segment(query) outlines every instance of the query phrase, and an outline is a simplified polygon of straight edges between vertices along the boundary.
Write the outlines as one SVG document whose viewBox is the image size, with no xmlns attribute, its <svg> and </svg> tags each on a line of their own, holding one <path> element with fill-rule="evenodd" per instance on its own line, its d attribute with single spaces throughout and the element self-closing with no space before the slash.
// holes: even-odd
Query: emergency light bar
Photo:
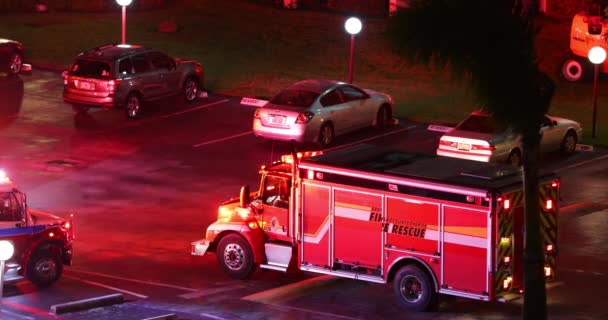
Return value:
<svg viewBox="0 0 608 320">
<path fill-rule="evenodd" d="M 6 183 L 10 183 L 10 180 L 8 176 L 6 175 L 5 171 L 1 170 L 0 171 L 0 184 Z"/>
<path fill-rule="evenodd" d="M 315 156 L 320 155 L 324 152 L 321 151 L 308 151 L 304 152 L 298 152 L 297 154 L 297 158 L 299 159 L 311 157 Z M 293 163 L 293 156 L 291 155 L 284 155 L 282 156 L 281 157 L 281 162 L 286 163 Z"/>
</svg>

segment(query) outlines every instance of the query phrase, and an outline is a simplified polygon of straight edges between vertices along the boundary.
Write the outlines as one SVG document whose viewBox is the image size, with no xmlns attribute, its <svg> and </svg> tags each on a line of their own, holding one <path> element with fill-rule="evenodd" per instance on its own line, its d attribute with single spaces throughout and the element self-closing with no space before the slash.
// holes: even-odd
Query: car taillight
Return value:
<svg viewBox="0 0 608 320">
<path fill-rule="evenodd" d="M 254 119 L 260 119 L 261 117 L 261 109 L 259 108 L 255 110 L 254 115 Z"/>
<path fill-rule="evenodd" d="M 295 122 L 297 124 L 303 124 L 307 123 L 313 118 L 314 114 L 315 113 L 309 112 L 303 112 L 298 115 Z"/>
<path fill-rule="evenodd" d="M 477 150 L 490 151 L 494 151 L 496 149 L 495 146 L 489 145 L 472 145 L 471 148 L 471 150 Z"/>
<path fill-rule="evenodd" d="M 203 70 L 201 65 L 200 64 L 196 64 L 195 68 L 195 72 L 198 73 L 202 73 Z"/>
<path fill-rule="evenodd" d="M 107 90 L 111 92 L 115 92 L 118 85 L 120 82 L 120 80 L 115 79 L 107 81 Z"/>
<path fill-rule="evenodd" d="M 62 73 L 62 77 L 63 79 L 64 85 L 67 85 L 68 83 L 68 73 L 67 71 L 63 71 Z"/>
<path fill-rule="evenodd" d="M 444 140 L 440 140 L 439 143 L 440 145 L 445 146 L 451 147 L 453 148 L 457 148 L 458 144 L 459 143 L 455 142 Z"/>
</svg>

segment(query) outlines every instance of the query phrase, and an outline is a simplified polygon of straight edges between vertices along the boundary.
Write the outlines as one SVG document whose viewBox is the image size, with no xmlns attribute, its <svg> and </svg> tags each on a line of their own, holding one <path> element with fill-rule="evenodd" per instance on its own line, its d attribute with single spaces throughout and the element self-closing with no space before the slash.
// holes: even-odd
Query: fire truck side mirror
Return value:
<svg viewBox="0 0 608 320">
<path fill-rule="evenodd" d="M 243 185 L 240 190 L 240 194 L 239 198 L 240 202 L 240 206 L 244 208 L 248 206 L 250 203 L 250 198 L 249 185 Z"/>
</svg>

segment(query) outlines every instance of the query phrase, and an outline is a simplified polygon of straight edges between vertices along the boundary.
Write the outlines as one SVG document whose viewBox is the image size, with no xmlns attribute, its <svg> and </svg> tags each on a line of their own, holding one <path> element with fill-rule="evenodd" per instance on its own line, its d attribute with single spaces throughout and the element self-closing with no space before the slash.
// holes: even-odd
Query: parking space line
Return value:
<svg viewBox="0 0 608 320">
<path fill-rule="evenodd" d="M 66 278 L 78 281 L 92 285 L 101 287 L 119 292 L 127 294 L 138 297 L 139 298 L 146 299 L 149 297 L 148 296 L 130 291 L 111 286 L 107 285 L 97 282 L 86 280 L 76 277 L 69 276 L 65 276 Z"/>
<path fill-rule="evenodd" d="M 219 320 L 227 320 L 227 319 L 217 316 L 206 313 L 201 313 L 198 315 L 212 319 Z"/>
<path fill-rule="evenodd" d="M 330 317 L 351 320 L 360 320 L 360 318 L 356 318 L 337 314 L 319 311 L 302 308 L 282 305 L 272 304 L 264 304 L 267 306 L 271 308 L 277 309 L 281 311 L 286 311 L 288 312 L 293 311 L 297 311 L 316 315 L 320 315 L 324 317 Z"/>
<path fill-rule="evenodd" d="M 161 118 L 168 118 L 174 116 L 179 115 L 190 112 L 206 108 L 219 104 L 221 104 L 229 101 L 229 99 L 225 99 L 223 100 L 222 100 L 203 105 L 193 108 L 180 111 L 165 115 L 158 117 Z"/>
<path fill-rule="evenodd" d="M 178 296 L 185 299 L 193 299 L 224 292 L 241 289 L 248 287 L 244 285 L 235 285 L 237 286 L 232 286 L 215 288 L 189 293 L 188 293 L 180 295 Z"/>
<path fill-rule="evenodd" d="M 245 132 L 226 137 L 213 140 L 193 145 L 193 147 L 199 147 L 208 145 L 236 138 L 243 136 L 248 135 L 253 133 L 253 131 L 247 131 L 249 132 Z"/>
<path fill-rule="evenodd" d="M 585 164 L 600 160 L 607 158 L 608 158 L 608 154 L 597 158 L 591 159 L 577 163 L 573 164 L 563 167 L 557 169 L 554 171 L 559 172 L 568 169 L 574 168 Z"/>
<path fill-rule="evenodd" d="M 156 282 L 139 280 L 135 279 L 117 276 L 111 275 L 95 272 L 81 270 L 70 268 L 70 272 L 80 273 L 112 279 L 132 282 L 155 286 L 171 288 L 180 290 L 185 291 L 195 292 L 199 292 L 199 290 L 190 288 Z"/>
<path fill-rule="evenodd" d="M 416 125 L 413 125 L 397 130 L 386 133 L 381 135 L 375 136 L 365 139 L 354 142 L 344 145 L 343 145 L 323 150 L 326 152 L 328 152 L 348 147 L 354 145 L 366 142 L 380 138 L 399 133 L 410 130 L 416 127 Z"/>
</svg>

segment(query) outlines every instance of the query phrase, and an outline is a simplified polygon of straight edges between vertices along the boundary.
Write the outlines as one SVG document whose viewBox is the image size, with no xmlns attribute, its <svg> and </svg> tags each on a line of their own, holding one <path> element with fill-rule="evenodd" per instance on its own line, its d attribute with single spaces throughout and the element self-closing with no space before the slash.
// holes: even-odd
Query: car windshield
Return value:
<svg viewBox="0 0 608 320">
<path fill-rule="evenodd" d="M 77 59 L 73 66 L 71 70 L 71 74 L 77 76 L 88 77 L 101 78 L 105 78 L 110 76 L 110 67 L 108 63 L 100 61 L 96 61 L 83 59 Z"/>
<path fill-rule="evenodd" d="M 497 123 L 494 118 L 486 115 L 481 115 L 473 114 L 468 116 L 465 120 L 458 125 L 457 129 L 465 131 L 469 131 L 490 134 L 496 134 L 504 131 L 504 128 L 500 127 Z"/>
<path fill-rule="evenodd" d="M 319 94 L 314 92 L 301 90 L 286 89 L 282 91 L 277 95 L 270 100 L 270 103 L 277 105 L 293 106 L 298 107 L 307 108 L 315 101 Z"/>
</svg>

